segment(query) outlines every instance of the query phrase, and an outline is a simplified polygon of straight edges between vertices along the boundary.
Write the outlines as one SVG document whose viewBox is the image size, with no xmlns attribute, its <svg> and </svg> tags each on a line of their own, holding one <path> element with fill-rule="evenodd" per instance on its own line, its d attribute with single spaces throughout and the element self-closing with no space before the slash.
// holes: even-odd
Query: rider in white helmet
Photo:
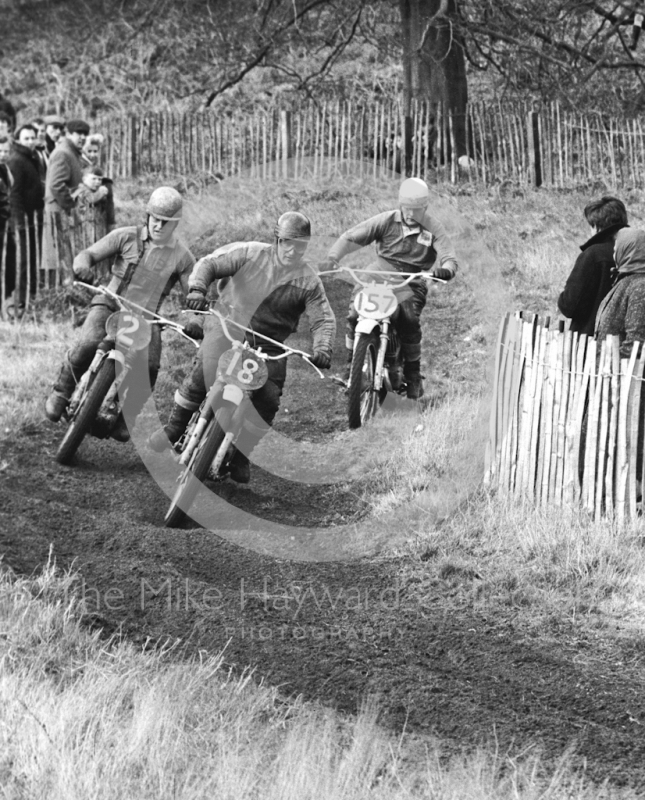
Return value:
<svg viewBox="0 0 645 800">
<path fill-rule="evenodd" d="M 188 278 L 196 261 L 191 253 L 176 237 L 176 230 L 182 215 L 182 196 L 172 187 L 162 186 L 153 191 L 146 206 L 147 217 L 144 225 L 117 228 L 77 255 L 73 263 L 73 272 L 78 279 L 93 284 L 97 276 L 95 267 L 106 259 L 114 259 L 108 289 L 152 311 L 156 311 L 175 283 L 180 282 L 186 295 L 188 291 Z M 54 387 L 45 404 L 45 414 L 51 421 L 57 422 L 63 414 L 76 384 L 90 364 L 98 346 L 105 336 L 105 321 L 117 309 L 115 302 L 103 294 L 93 297 L 89 312 L 80 332 L 79 341 L 68 352 Z M 150 389 L 137 369 L 131 371 L 133 378 L 127 394 L 127 417 L 133 421 L 145 402 Z M 152 326 L 152 338 L 147 350 L 142 351 L 142 360 L 147 358 L 150 386 L 154 387 L 159 368 L 161 353 L 161 338 L 158 326 Z M 111 436 L 120 441 L 127 441 L 130 433 L 122 416 Z"/>
<path fill-rule="evenodd" d="M 383 269 L 407 272 L 427 272 L 432 276 L 446 280 L 453 278 L 457 270 L 457 263 L 451 242 L 443 226 L 429 211 L 430 194 L 427 184 L 419 178 L 408 178 L 402 182 L 399 192 L 399 208 L 379 214 L 357 225 L 343 233 L 329 251 L 324 269 L 335 269 L 345 255 L 376 241 L 376 253 Z M 401 302 L 397 310 L 396 326 L 401 340 L 408 399 L 418 399 L 424 394 L 421 370 L 421 335 L 420 316 L 426 302 L 427 286 L 423 279 L 415 280 L 408 284 L 412 294 Z M 347 322 L 348 373 L 351 362 L 357 313 L 351 302 Z"/>
</svg>

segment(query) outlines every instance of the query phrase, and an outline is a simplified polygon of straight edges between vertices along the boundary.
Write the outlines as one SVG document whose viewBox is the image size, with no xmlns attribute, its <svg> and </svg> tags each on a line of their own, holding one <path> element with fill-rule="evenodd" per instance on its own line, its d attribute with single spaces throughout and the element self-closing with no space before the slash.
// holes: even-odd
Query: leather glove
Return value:
<svg viewBox="0 0 645 800">
<path fill-rule="evenodd" d="M 453 275 L 453 270 L 443 267 L 439 266 L 432 269 L 429 274 L 434 277 L 444 280 L 448 280 L 452 279 Z"/>
<path fill-rule="evenodd" d="M 183 330 L 185 334 L 196 340 L 202 340 L 204 337 L 204 331 L 202 325 L 198 321 L 194 320 L 190 320 L 183 326 Z"/>
<path fill-rule="evenodd" d="M 94 285 L 94 275 L 91 269 L 85 267 L 83 268 L 77 269 L 74 273 L 76 279 L 85 283 L 92 285 Z"/>
<path fill-rule="evenodd" d="M 331 365 L 331 356 L 327 351 L 315 351 L 313 355 L 310 360 L 312 364 L 320 369 L 329 369 Z"/>
<path fill-rule="evenodd" d="M 208 302 L 204 294 L 201 290 L 191 289 L 186 298 L 186 307 L 191 310 L 205 310 L 208 306 Z"/>
</svg>

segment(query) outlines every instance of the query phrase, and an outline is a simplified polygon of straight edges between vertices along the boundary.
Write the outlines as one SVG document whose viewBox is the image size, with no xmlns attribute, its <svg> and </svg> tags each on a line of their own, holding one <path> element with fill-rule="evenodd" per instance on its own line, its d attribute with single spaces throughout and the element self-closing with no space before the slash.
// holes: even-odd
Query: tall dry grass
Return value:
<svg viewBox="0 0 645 800">
<path fill-rule="evenodd" d="M 57 572 L 50 561 L 39 576 L 21 580 L 5 569 L 0 571 L 0 782 L 4 797 L 55 800 L 176 798 L 238 800 L 385 800 L 428 798 L 439 800 L 520 800 L 626 798 L 636 796 L 627 791 L 608 794 L 573 776 L 565 756 L 556 770 L 544 771 L 536 752 L 517 759 L 482 751 L 452 759 L 443 755 L 439 742 L 430 748 L 416 765 L 402 760 L 406 742 L 394 739 L 378 727 L 375 709 L 368 704 L 356 718 L 347 718 L 313 704 L 280 697 L 277 691 L 253 682 L 249 673 L 235 678 L 223 665 L 221 654 L 181 661 L 171 645 L 142 652 L 126 641 L 104 640 L 81 625 L 83 607 L 74 599 L 74 574 Z"/>
</svg>

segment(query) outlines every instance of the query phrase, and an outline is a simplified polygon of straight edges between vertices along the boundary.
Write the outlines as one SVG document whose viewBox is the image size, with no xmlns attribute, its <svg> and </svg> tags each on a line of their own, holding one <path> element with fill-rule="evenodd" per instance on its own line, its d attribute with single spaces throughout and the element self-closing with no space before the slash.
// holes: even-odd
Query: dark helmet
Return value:
<svg viewBox="0 0 645 800">
<path fill-rule="evenodd" d="M 304 214 L 294 211 L 289 211 L 282 214 L 277 221 L 274 232 L 276 239 L 309 239 L 311 236 L 311 224 L 308 218 Z"/>
</svg>

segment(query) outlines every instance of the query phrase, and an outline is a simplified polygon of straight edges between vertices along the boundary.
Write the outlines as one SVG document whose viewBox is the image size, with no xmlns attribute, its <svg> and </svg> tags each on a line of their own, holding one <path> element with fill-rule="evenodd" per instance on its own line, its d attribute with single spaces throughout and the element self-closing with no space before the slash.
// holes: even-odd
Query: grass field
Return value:
<svg viewBox="0 0 645 800">
<path fill-rule="evenodd" d="M 104 641 L 81 625 L 71 577 L 47 566 L 40 577 L 19 579 L 4 571 L 0 577 L 0 780 L 6 797 L 55 798 L 306 798 L 331 800 L 367 798 L 523 798 L 621 798 L 643 796 L 626 789 L 595 786 L 571 770 L 566 751 L 558 766 L 542 767 L 538 753 L 511 757 L 487 748 L 444 758 L 440 741 L 425 743 L 411 763 L 405 738 L 395 739 L 378 725 L 378 709 L 368 705 L 358 718 L 343 717 L 317 705 L 282 697 L 276 690 L 226 672 L 218 653 L 190 663 L 174 661 L 172 648 L 141 651 L 126 642 Z M 589 524 L 575 516 L 509 505 L 479 490 L 487 414 L 490 355 L 500 314 L 509 307 L 556 315 L 556 299 L 588 230 L 582 218 L 585 193 L 466 187 L 438 187 L 435 204 L 463 251 L 461 281 L 450 296 L 436 298 L 448 322 L 461 312 L 467 317 L 460 347 L 443 354 L 444 373 L 432 377 L 444 387 L 437 404 L 414 421 L 384 414 L 364 436 L 399 444 L 371 456 L 364 498 L 374 520 L 394 520 L 409 535 L 393 555 L 401 557 L 401 573 L 414 578 L 420 596 L 430 594 L 440 578 L 457 577 L 442 600 L 445 613 L 472 607 L 518 620 L 547 648 L 556 630 L 581 621 L 587 631 L 606 631 L 618 622 L 640 634 L 645 603 L 645 561 L 642 525 L 617 531 L 608 523 Z M 351 222 L 393 206 L 397 184 L 383 180 L 377 185 L 352 177 L 340 187 L 337 182 L 239 182 L 191 203 L 185 233 L 199 255 L 224 242 L 253 237 L 269 241 L 274 218 L 287 207 L 304 209 L 314 220 L 314 259 Z M 27 319 L 16 325 L 0 323 L 0 431 L 29 430 L 41 417 L 41 403 L 61 355 L 74 336 L 67 323 L 48 319 L 38 325 Z M 132 185 L 118 210 L 122 221 L 138 214 L 148 186 Z M 633 226 L 643 223 L 645 204 L 639 193 L 625 197 Z"/>
</svg>

